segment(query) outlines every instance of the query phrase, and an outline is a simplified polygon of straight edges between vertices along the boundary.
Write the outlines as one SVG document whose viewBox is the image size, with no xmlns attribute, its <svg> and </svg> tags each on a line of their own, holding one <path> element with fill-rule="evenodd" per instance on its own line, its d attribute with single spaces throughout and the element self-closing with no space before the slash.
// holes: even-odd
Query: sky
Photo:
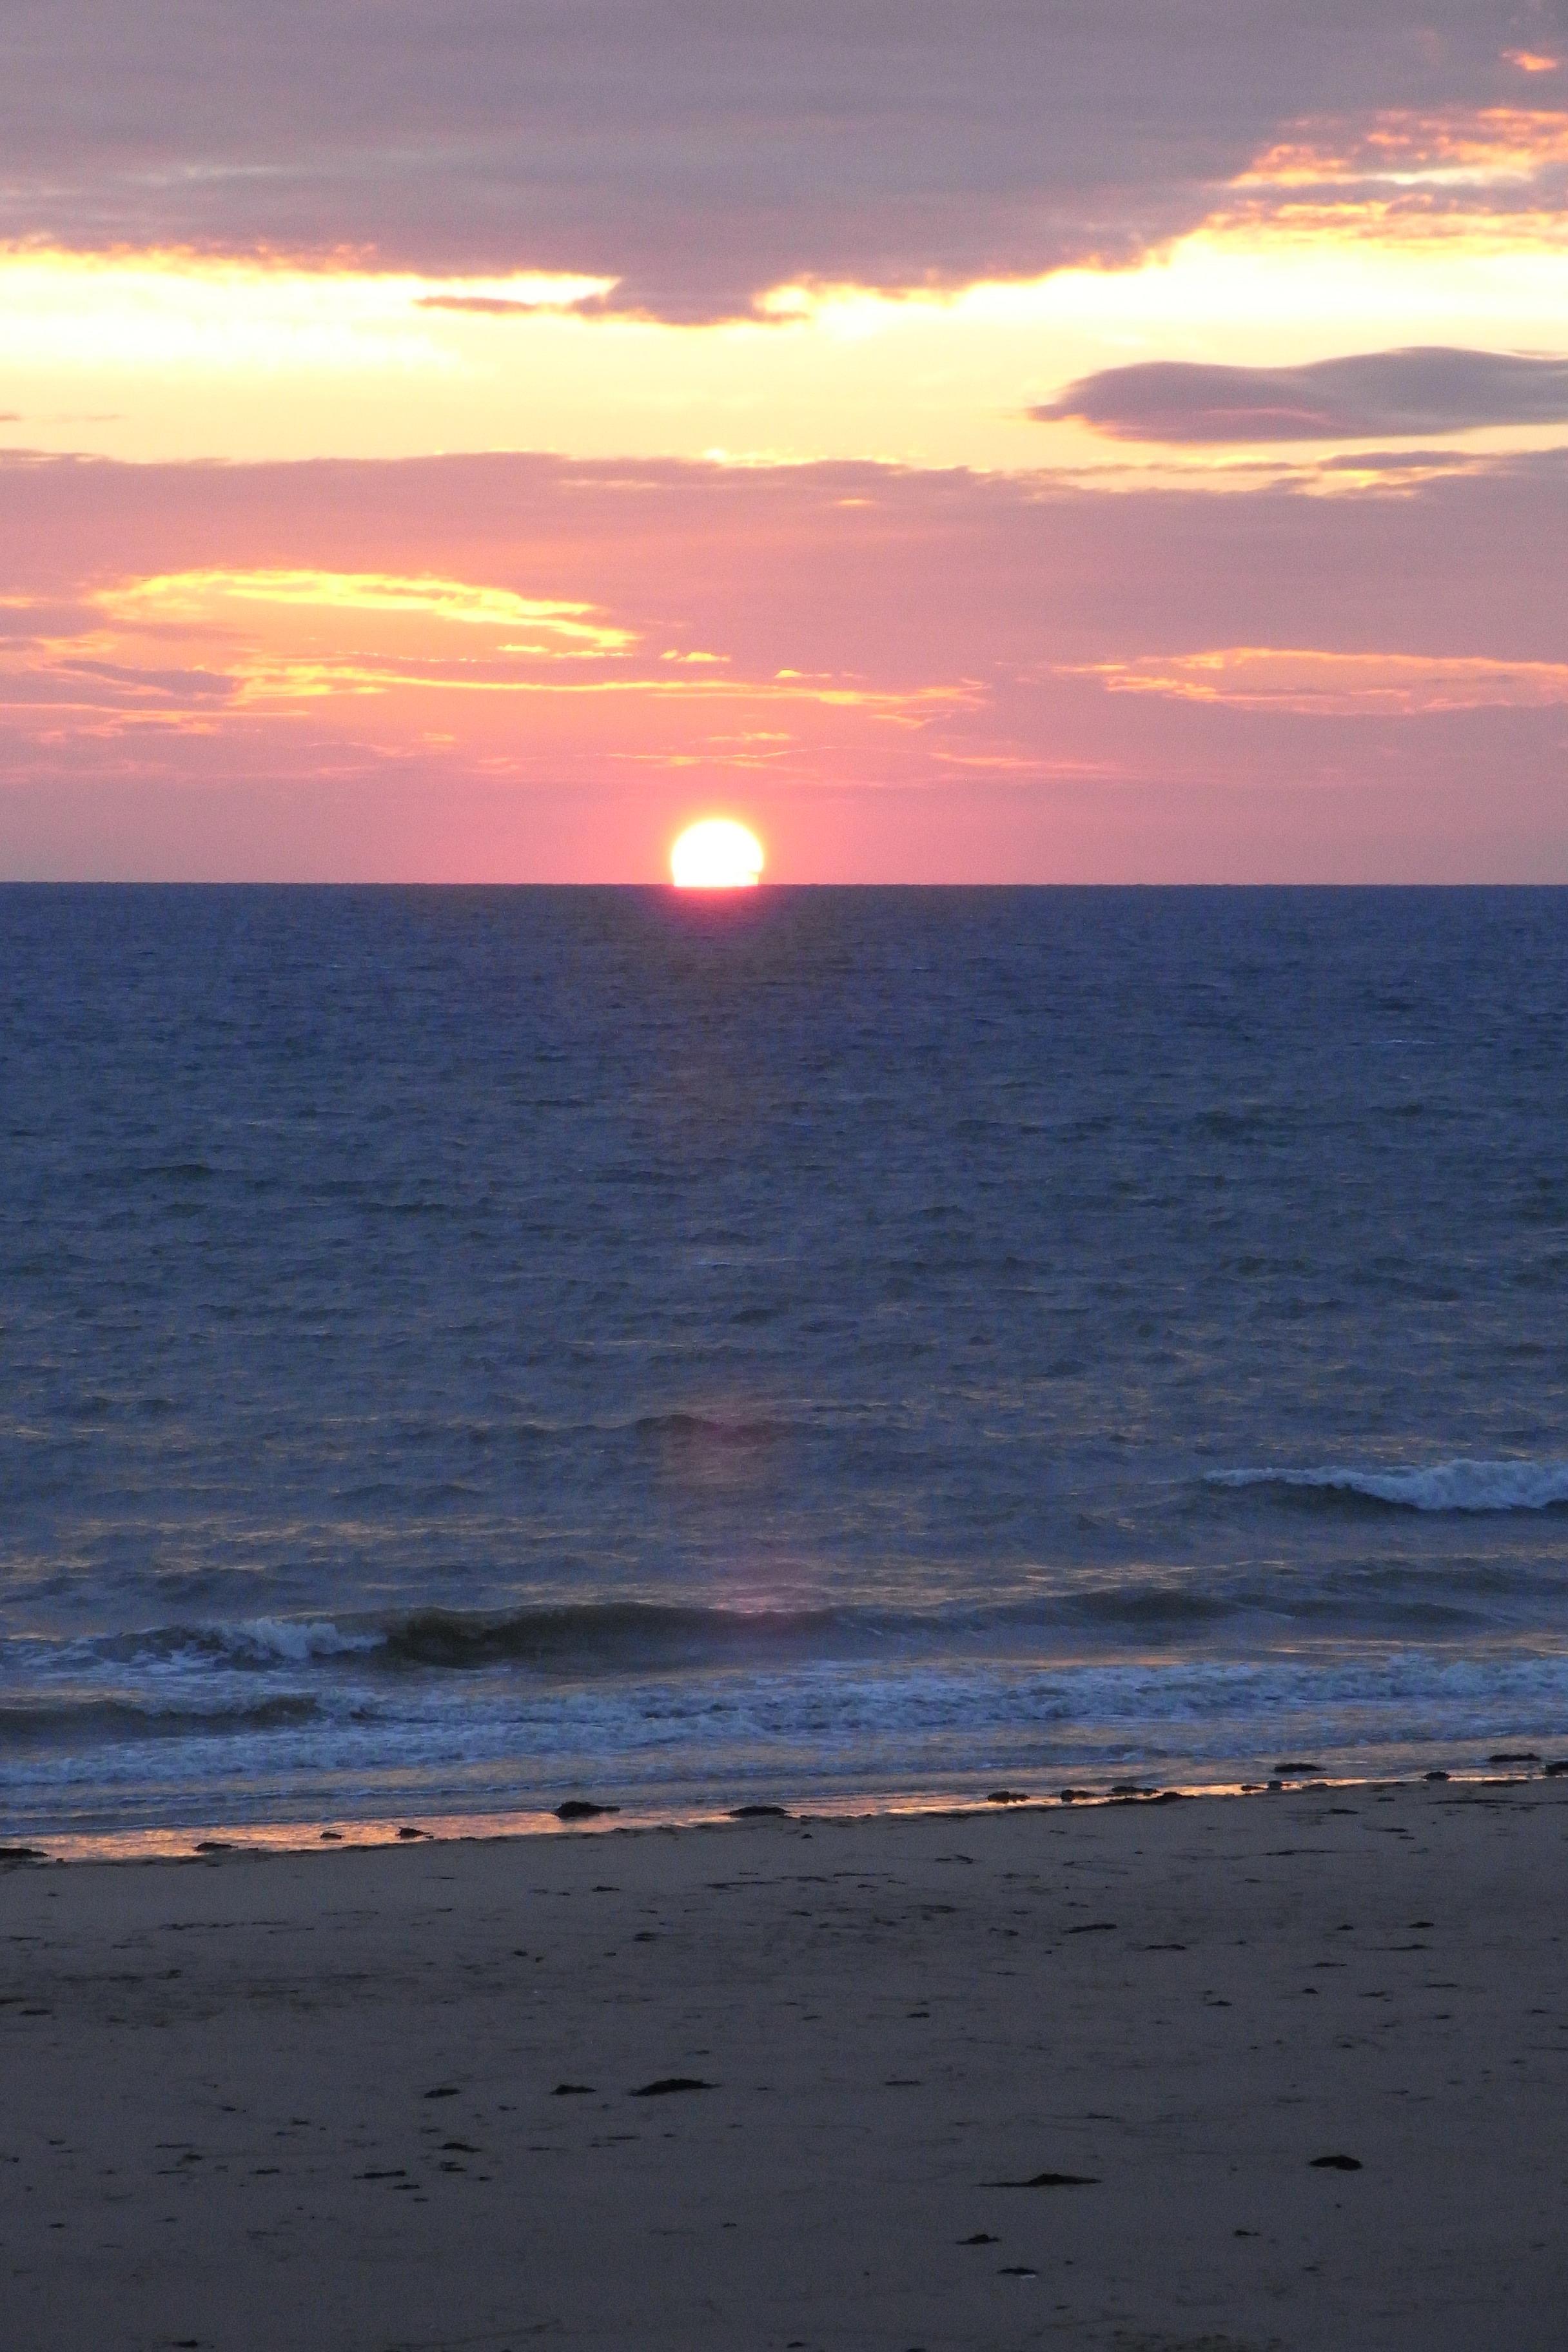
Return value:
<svg viewBox="0 0 1568 2352">
<path fill-rule="evenodd" d="M 652 881 L 684 823 L 722 814 L 755 827 L 782 881 L 1568 881 L 1568 0 L 6 0 L 0 55 L 0 878 Z"/>
</svg>

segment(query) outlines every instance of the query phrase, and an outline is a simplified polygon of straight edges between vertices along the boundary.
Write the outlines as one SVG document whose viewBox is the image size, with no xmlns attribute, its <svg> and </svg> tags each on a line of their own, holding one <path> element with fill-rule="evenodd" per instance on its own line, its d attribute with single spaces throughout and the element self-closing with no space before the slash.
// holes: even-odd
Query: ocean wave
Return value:
<svg viewBox="0 0 1568 2352">
<path fill-rule="evenodd" d="M 372 1652 L 381 1645 L 383 1635 L 374 1627 L 324 1618 L 290 1618 L 278 1617 L 211 1623 L 175 1623 L 78 1646 L 91 1649 L 100 1657 L 137 1664 L 212 1664 L 243 1668 L 303 1664 Z"/>
<path fill-rule="evenodd" d="M 670 1666 L 819 1648 L 844 1626 L 847 1613 L 827 1609 L 784 1611 L 742 1610 L 632 1602 L 530 1607 L 497 1614 L 426 1610 L 411 1614 L 387 1629 L 382 1644 L 388 1658 L 402 1664 L 458 1669 L 509 1663 L 553 1666 Z"/>
<path fill-rule="evenodd" d="M 86 1693 L 77 1696 L 61 1696 L 0 1702 L 0 1751 L 89 1742 L 229 1736 L 239 1733 L 296 1728 L 318 1715 L 316 1702 L 307 1695 L 273 1696 L 243 1705 L 174 1705 Z"/>
<path fill-rule="evenodd" d="M 145 1676 L 156 1685 L 261 1674 L 342 1677 L 421 1670 L 451 1675 L 511 1668 L 553 1675 L 676 1674 L 731 1666 L 768 1669 L 982 1654 L 1026 1655 L 1096 1629 L 1110 1639 L 1195 1633 L 1269 1600 L 1251 1591 L 1234 1596 L 1196 1591 L 1183 1578 L 1156 1577 L 1048 1591 L 994 1603 L 955 1602 L 910 1610 L 883 1605 L 727 1606 L 632 1601 L 541 1603 L 496 1610 L 426 1607 L 391 1615 L 182 1622 L 63 1643 L 0 1642 L 0 1664 L 31 1682 Z"/>
<path fill-rule="evenodd" d="M 1207 1473 L 1205 1484 L 1219 1488 L 1275 1488 L 1303 1497 L 1317 1496 L 1399 1509 L 1432 1513 L 1489 1513 L 1554 1508 L 1568 1505 L 1568 1463 L 1460 1458 L 1426 1465 L 1384 1470 L 1333 1465 L 1293 1469 L 1274 1466 Z"/>
<path fill-rule="evenodd" d="M 991 1601 L 961 1599 L 919 1608 L 862 1602 L 761 1606 L 622 1599 L 464 1609 L 426 1606 L 385 1612 L 174 1622 L 53 1643 L 32 1637 L 0 1641 L 0 1691 L 99 1686 L 100 1692 L 221 1688 L 239 1696 L 253 1676 L 297 1688 L 363 1687 L 395 1677 L 509 1673 L 549 1678 L 697 1674 L 732 1667 L 754 1670 L 993 1661 L 1039 1664 L 1152 1645 L 1177 1653 L 1264 1623 L 1399 1640 L 1445 1627 L 1501 1630 L 1520 1614 L 1568 1627 L 1568 1566 L 1535 1560 L 1509 1570 L 1488 1559 L 1423 1563 L 1374 1559 L 1304 1575 L 1258 1564 L 1218 1577 L 1173 1566 L 1089 1580 L 1058 1572 L 1035 1590 Z M 1231 1473 L 1238 1485 L 1291 1474 Z"/>
</svg>

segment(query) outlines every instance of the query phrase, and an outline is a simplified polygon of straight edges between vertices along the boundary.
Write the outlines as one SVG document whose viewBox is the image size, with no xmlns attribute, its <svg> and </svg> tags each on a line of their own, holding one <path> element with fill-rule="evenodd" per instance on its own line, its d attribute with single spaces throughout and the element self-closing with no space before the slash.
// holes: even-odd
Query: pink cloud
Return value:
<svg viewBox="0 0 1568 2352">
<path fill-rule="evenodd" d="M 1568 823 L 1561 798 L 1568 465 L 1557 457 L 1497 462 L 1399 487 L 1311 496 L 1289 489 L 1092 492 L 1051 482 L 847 465 L 766 469 L 502 457 L 259 467 L 146 467 L 30 459 L 0 465 L 9 524 L 0 606 L 0 866 L 3 872 L 634 879 L 657 875 L 676 824 L 718 805 L 759 824 L 781 879 L 1568 876 Z"/>
</svg>

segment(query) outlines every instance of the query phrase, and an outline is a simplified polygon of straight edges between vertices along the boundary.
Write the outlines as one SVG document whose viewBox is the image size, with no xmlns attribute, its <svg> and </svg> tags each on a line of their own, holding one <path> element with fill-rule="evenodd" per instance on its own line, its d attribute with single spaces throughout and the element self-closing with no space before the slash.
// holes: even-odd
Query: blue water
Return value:
<svg viewBox="0 0 1568 2352">
<path fill-rule="evenodd" d="M 26 888 L 0 891 L 0 1820 L 10 1833 L 510 1810 L 584 1794 L 640 1808 L 1258 1776 L 1285 1757 L 1380 1774 L 1568 1741 L 1568 894 L 1548 891 L 769 890 L 714 899 L 624 890 Z"/>
</svg>

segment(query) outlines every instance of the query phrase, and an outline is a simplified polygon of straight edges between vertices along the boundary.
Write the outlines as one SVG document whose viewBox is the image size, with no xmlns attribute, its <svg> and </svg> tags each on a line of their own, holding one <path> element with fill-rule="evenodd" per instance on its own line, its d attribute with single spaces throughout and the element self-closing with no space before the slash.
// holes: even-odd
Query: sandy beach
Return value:
<svg viewBox="0 0 1568 2352">
<path fill-rule="evenodd" d="M 8 2352 L 406 2352 L 549 2343 L 817 2352 L 996 2352 L 1041 2344 L 1145 2352 L 1544 2352 L 1564 2341 L 1568 2254 L 1561 2218 L 1568 2087 L 1568 1786 L 1537 1780 L 832 1822 L 764 1819 L 710 1828 L 106 1865 L 11 1866 L 0 1874 L 0 2336 Z"/>
</svg>

